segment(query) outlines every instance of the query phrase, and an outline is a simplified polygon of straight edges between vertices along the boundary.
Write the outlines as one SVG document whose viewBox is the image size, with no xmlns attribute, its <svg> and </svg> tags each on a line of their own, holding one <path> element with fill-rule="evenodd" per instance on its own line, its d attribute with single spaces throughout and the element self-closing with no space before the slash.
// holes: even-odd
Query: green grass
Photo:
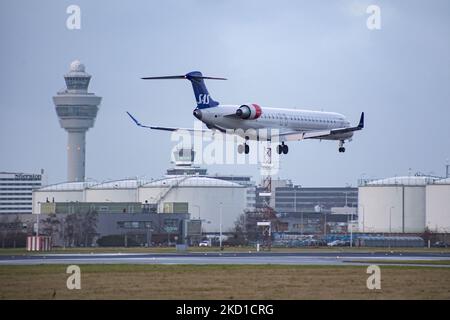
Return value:
<svg viewBox="0 0 450 320">
<path fill-rule="evenodd" d="M 425 265 L 450 265 L 450 260 L 385 260 L 379 259 L 381 260 L 355 260 L 345 261 L 343 262 L 356 263 L 361 263 L 380 264 L 409 264 L 418 265 L 416 264 Z"/>
</svg>

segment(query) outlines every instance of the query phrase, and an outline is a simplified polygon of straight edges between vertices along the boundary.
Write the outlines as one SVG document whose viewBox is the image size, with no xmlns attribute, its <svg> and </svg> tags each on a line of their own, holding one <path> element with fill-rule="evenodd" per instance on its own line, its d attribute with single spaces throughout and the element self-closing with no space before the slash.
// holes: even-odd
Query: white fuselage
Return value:
<svg viewBox="0 0 450 320">
<path fill-rule="evenodd" d="M 261 107 L 262 112 L 259 118 L 245 120 L 235 117 L 228 116 L 234 114 L 241 105 L 220 105 L 212 108 L 201 109 L 202 117 L 201 119 L 206 125 L 226 130 L 244 130 L 255 129 L 278 130 L 280 133 L 296 131 L 303 132 L 344 128 L 350 127 L 350 123 L 343 115 L 339 113 L 279 108 L 273 108 Z M 340 140 L 352 138 L 353 132 L 349 132 L 341 135 L 336 135 L 328 139 L 335 140 Z M 252 139 L 258 138 L 251 135 L 249 138 Z"/>
</svg>

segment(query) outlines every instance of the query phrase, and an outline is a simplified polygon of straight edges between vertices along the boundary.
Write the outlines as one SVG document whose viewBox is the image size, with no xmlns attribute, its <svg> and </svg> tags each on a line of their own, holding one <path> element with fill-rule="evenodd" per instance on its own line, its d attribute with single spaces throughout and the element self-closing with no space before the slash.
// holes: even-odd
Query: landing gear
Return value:
<svg viewBox="0 0 450 320">
<path fill-rule="evenodd" d="M 244 154 L 249 154 L 250 150 L 250 148 L 248 144 L 247 145 L 247 141 L 250 139 L 247 137 L 245 137 L 246 142 L 243 144 L 238 145 L 238 152 L 239 154 L 246 153 Z"/>
<path fill-rule="evenodd" d="M 284 154 L 288 154 L 289 150 L 288 146 L 283 143 L 285 142 L 282 142 L 282 144 L 277 146 L 277 152 L 279 155 Z"/>
<path fill-rule="evenodd" d="M 338 149 L 340 153 L 344 153 L 346 149 L 345 150 L 344 143 L 346 141 L 341 140 L 340 142 L 339 140 L 339 149 Z"/>
<path fill-rule="evenodd" d="M 242 144 L 238 145 L 238 152 L 239 154 L 246 153 L 244 154 L 249 154 L 250 150 L 249 145 L 245 143 L 246 144 Z"/>
</svg>

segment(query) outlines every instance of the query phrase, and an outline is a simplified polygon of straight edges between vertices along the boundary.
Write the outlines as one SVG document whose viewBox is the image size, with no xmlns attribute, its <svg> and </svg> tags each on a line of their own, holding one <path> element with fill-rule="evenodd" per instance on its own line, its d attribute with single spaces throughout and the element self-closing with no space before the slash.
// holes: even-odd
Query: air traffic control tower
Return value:
<svg viewBox="0 0 450 320">
<path fill-rule="evenodd" d="M 71 63 L 69 72 L 64 76 L 67 88 L 60 91 L 53 98 L 60 124 L 68 133 L 67 154 L 68 159 L 67 166 L 67 177 L 69 182 L 81 182 L 85 180 L 85 174 L 86 132 L 89 128 L 93 127 L 100 103 L 102 98 L 92 93 L 88 93 L 88 88 L 91 77 L 85 70 L 85 66 L 80 61 L 76 60 Z"/>
</svg>

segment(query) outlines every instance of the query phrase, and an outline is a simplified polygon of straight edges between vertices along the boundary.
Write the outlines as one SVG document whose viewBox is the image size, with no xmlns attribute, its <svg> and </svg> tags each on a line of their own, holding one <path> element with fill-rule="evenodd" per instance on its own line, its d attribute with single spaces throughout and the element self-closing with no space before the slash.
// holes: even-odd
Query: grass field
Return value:
<svg viewBox="0 0 450 320">
<path fill-rule="evenodd" d="M 81 265 L 81 290 L 67 290 L 66 285 L 66 265 L 40 265 L 38 266 L 0 266 L 0 299 L 450 299 L 450 268 L 422 267 L 405 267 L 381 266 L 381 290 L 367 290 L 366 285 L 367 275 L 365 266 L 343 266 L 337 267 L 319 266 L 218 265 Z"/>
<path fill-rule="evenodd" d="M 368 262 L 372 264 L 396 264 L 417 265 L 450 265 L 450 260 L 382 260 L 384 259 L 377 260 L 372 259 L 368 260 L 357 260 L 345 261 L 344 259 L 344 262 L 357 263 L 368 263 Z"/>
</svg>

